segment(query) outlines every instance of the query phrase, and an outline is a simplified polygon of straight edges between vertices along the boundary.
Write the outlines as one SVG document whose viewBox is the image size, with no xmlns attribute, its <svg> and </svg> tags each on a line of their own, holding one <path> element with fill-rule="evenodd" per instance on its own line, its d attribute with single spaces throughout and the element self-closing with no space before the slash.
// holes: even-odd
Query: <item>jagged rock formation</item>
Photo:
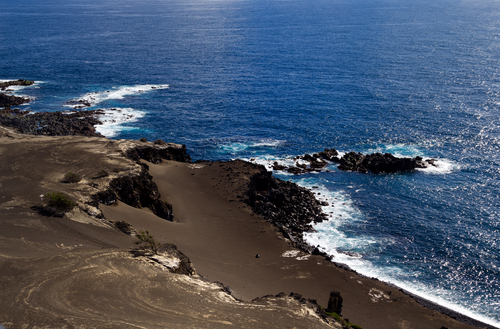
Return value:
<svg viewBox="0 0 500 329">
<path fill-rule="evenodd" d="M 365 155 L 360 153 L 352 152 L 346 154 L 339 159 L 338 152 L 334 149 L 325 149 L 324 151 L 312 155 L 308 154 L 295 157 L 295 165 L 289 167 L 281 165 L 277 162 L 274 163 L 273 170 L 282 170 L 297 175 L 312 172 L 324 171 L 327 164 L 332 163 L 341 163 L 338 167 L 340 170 L 361 172 L 365 173 L 369 172 L 376 173 L 390 173 L 410 171 L 420 168 L 426 168 L 430 166 L 437 166 L 434 159 L 428 159 L 424 160 L 422 157 L 408 158 L 400 158 L 388 153 L 383 154 L 379 153 L 369 154 Z"/>
<path fill-rule="evenodd" d="M 0 93 L 0 108 L 10 109 L 11 106 L 17 106 L 29 102 L 30 100 L 29 98 L 16 96 L 12 95 L 9 95 L 5 93 Z M 0 83 L 0 90 L 4 91 L 7 87 L 12 86 L 26 86 L 34 84 L 34 81 L 22 80 L 17 80 L 15 81 L 9 81 Z"/>
<path fill-rule="evenodd" d="M 340 294 L 340 293 L 336 291 L 332 291 L 329 298 L 328 305 L 328 310 L 329 310 L 336 313 L 340 316 L 342 316 L 343 299 Z"/>
<path fill-rule="evenodd" d="M 30 99 L 28 98 L 11 95 L 9 95 L 4 93 L 0 93 L 0 107 L 3 107 L 9 110 L 11 106 L 17 106 L 25 103 L 30 101 Z"/>
<path fill-rule="evenodd" d="M 315 198 L 313 193 L 305 188 L 301 187 L 294 183 L 283 181 L 272 176 L 272 173 L 267 171 L 265 167 L 261 166 L 261 171 L 252 177 L 250 183 L 246 201 L 252 208 L 255 213 L 260 215 L 277 227 L 292 243 L 296 247 L 308 252 L 319 252 L 303 241 L 303 232 L 308 232 L 313 231 L 311 223 L 321 222 L 327 218 L 321 209 L 321 203 Z"/>
<path fill-rule="evenodd" d="M 303 156 L 298 156 L 293 159 L 296 161 L 295 166 L 286 167 L 275 162 L 273 166 L 273 170 L 283 170 L 296 175 L 305 173 L 309 172 L 313 172 L 322 171 L 326 165 L 330 162 L 339 162 L 338 154 L 337 150 L 333 149 L 325 149 L 324 151 L 310 155 L 311 154 L 306 154 Z M 302 163 L 298 163 L 301 159 Z M 307 161 L 309 164 L 303 163 Z"/>
<path fill-rule="evenodd" d="M 157 187 L 148 171 L 149 167 L 145 164 L 141 164 L 143 170 L 137 175 L 126 175 L 115 178 L 110 181 L 107 189 L 99 192 L 94 195 L 94 207 L 100 203 L 109 205 L 115 203 L 118 199 L 131 206 L 138 208 L 149 208 L 159 217 L 172 221 L 173 215 L 172 206 L 162 199 Z"/>
<path fill-rule="evenodd" d="M 28 80 L 18 79 L 20 80 L 16 80 L 3 82 L 0 83 L 0 89 L 3 90 L 4 90 L 10 86 L 27 86 L 35 84 L 33 80 Z"/>
<path fill-rule="evenodd" d="M 417 168 L 426 168 L 430 165 L 436 166 L 433 159 L 428 160 L 424 160 L 420 157 L 412 158 L 398 158 L 388 153 L 383 154 L 377 153 L 364 155 L 360 153 L 351 152 L 344 155 L 340 160 L 339 169 L 349 171 L 381 173 L 379 172 L 391 173 L 409 171 L 415 170 Z"/>
<path fill-rule="evenodd" d="M 75 135 L 99 137 L 105 137 L 95 131 L 95 125 L 102 124 L 95 116 L 105 113 L 101 110 L 71 112 L 45 112 L 31 113 L 27 111 L 5 109 L 0 111 L 0 124 L 16 128 L 23 134 L 54 136 L 70 136 Z"/>
</svg>

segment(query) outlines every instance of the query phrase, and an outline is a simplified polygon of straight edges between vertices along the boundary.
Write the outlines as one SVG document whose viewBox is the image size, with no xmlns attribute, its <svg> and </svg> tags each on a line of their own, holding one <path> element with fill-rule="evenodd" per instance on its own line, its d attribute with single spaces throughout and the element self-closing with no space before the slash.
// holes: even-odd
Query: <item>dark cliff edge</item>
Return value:
<svg viewBox="0 0 500 329">
<path fill-rule="evenodd" d="M 149 172 L 149 166 L 139 160 L 145 160 L 156 164 L 160 163 L 164 160 L 170 160 L 180 162 L 191 162 L 191 158 L 187 153 L 185 145 L 160 142 L 150 143 L 135 141 L 127 141 L 122 149 L 122 153 L 129 159 L 135 162 L 141 166 L 140 173 L 135 175 L 126 175 L 115 178 L 110 181 L 107 188 L 99 192 L 93 196 L 93 206 L 97 207 L 99 203 L 109 205 L 114 203 L 119 200 L 130 206 L 138 208 L 148 208 L 154 212 L 157 216 L 167 220 L 172 221 L 174 216 L 172 206 L 165 200 L 163 200 L 157 186 Z"/>
<path fill-rule="evenodd" d="M 187 152 L 185 145 L 170 143 L 166 143 L 158 139 L 153 145 L 149 144 L 137 145 L 134 147 L 129 149 L 125 152 L 127 157 L 132 160 L 137 161 L 142 159 L 155 164 L 159 164 L 164 160 L 169 160 L 181 162 L 191 162 L 191 158 Z"/>
</svg>

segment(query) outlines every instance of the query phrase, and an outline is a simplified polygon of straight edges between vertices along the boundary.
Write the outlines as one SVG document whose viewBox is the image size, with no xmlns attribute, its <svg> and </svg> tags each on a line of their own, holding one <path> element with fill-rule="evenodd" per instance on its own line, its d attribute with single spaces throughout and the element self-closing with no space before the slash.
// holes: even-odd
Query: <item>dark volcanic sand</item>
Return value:
<svg viewBox="0 0 500 329">
<path fill-rule="evenodd" d="M 199 274 L 229 286 L 237 297 L 248 300 L 267 294 L 298 292 L 307 298 L 317 299 L 319 304 L 326 307 L 331 290 L 339 291 L 344 299 L 343 315 L 352 322 L 366 328 L 440 328 L 444 326 L 451 328 L 472 328 L 471 326 L 460 323 L 442 314 L 423 307 L 402 292 L 379 281 L 361 277 L 352 272 L 343 270 L 319 256 L 310 256 L 300 253 L 295 257 L 282 257 L 284 252 L 293 250 L 269 223 L 252 214 L 250 210 L 237 196 L 241 194 L 241 184 L 246 178 L 251 167 L 241 162 L 233 163 L 212 163 L 188 164 L 168 162 L 158 165 L 150 164 L 150 171 L 164 199 L 173 205 L 175 223 L 161 221 L 151 216 L 141 216 L 140 211 L 123 205 L 116 207 L 107 207 L 104 211 L 107 217 L 124 218 L 138 228 L 151 230 L 160 240 L 174 243 L 192 260 Z M 305 256 L 302 261 L 296 258 Z"/>
<path fill-rule="evenodd" d="M 236 297 L 247 301 L 262 295 L 295 292 L 316 300 L 326 308 L 330 291 L 339 290 L 344 298 L 344 317 L 364 328 L 474 328 L 421 306 L 410 297 L 378 281 L 365 278 L 341 269 L 320 257 L 299 253 L 294 257 L 283 257 L 284 252 L 293 250 L 269 223 L 252 214 L 250 210 L 237 196 L 242 194 L 252 168 L 241 162 L 192 164 L 169 162 L 158 165 L 149 164 L 151 173 L 164 199 L 173 205 L 174 223 L 155 217 L 149 209 L 136 209 L 122 203 L 112 206 L 100 206 L 108 220 L 125 220 L 138 229 L 148 229 L 161 243 L 173 243 L 190 258 L 199 274 L 209 280 L 170 273 L 152 264 L 144 257 L 134 258 L 128 249 L 135 247 L 135 240 L 103 222 L 80 213 L 71 215 L 71 219 L 42 217 L 29 208 L 39 203 L 39 194 L 60 190 L 76 197 L 89 191 L 89 184 L 98 184 L 91 177 L 100 169 L 111 171 L 116 167 L 132 170 L 138 166 L 117 154 L 117 143 L 103 138 L 59 137 L 26 137 L 0 127 L 0 289 L 0 323 L 7 328 L 178 328 L 325 328 L 330 327 L 291 298 L 279 300 L 268 305 L 236 301 L 208 281 L 219 281 L 230 288 Z M 70 170 L 85 176 L 81 183 L 67 185 L 59 181 Z"/>
</svg>

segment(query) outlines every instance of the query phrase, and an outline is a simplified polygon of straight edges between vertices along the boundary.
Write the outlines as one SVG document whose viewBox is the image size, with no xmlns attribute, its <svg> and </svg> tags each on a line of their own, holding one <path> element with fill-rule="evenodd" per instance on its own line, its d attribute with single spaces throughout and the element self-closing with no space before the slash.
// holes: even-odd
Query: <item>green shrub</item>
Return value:
<svg viewBox="0 0 500 329">
<path fill-rule="evenodd" d="M 355 329 L 362 329 L 362 327 L 358 325 L 353 324 L 347 321 L 335 312 L 331 312 L 327 310 L 325 310 L 326 314 L 333 317 L 335 320 L 345 327 Z"/>
<path fill-rule="evenodd" d="M 48 205 L 62 211 L 69 211 L 75 207 L 76 203 L 71 200 L 69 196 L 61 192 L 49 192 L 46 196 Z"/>
<path fill-rule="evenodd" d="M 144 138 L 140 138 L 140 141 L 143 142 L 147 142 L 147 139 L 143 137 Z"/>
<path fill-rule="evenodd" d="M 158 254 L 158 251 L 161 246 L 161 244 L 155 241 L 153 236 L 150 234 L 148 230 L 144 231 L 139 231 L 139 233 L 136 237 L 140 240 L 136 242 L 137 244 L 146 243 L 146 248 L 148 248 L 156 254 Z"/>
<path fill-rule="evenodd" d="M 327 314 L 331 316 L 336 320 L 339 322 L 344 322 L 344 319 L 336 313 L 334 312 L 332 312 L 326 311 Z"/>
<path fill-rule="evenodd" d="M 74 173 L 70 172 L 66 173 L 63 179 L 63 182 L 68 183 L 77 183 L 82 179 L 81 176 L 78 175 Z"/>
</svg>

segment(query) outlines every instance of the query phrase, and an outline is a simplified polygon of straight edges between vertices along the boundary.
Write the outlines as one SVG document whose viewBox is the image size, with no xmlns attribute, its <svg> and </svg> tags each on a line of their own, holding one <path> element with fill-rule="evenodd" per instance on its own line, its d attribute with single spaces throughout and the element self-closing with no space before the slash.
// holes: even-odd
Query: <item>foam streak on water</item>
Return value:
<svg viewBox="0 0 500 329">
<path fill-rule="evenodd" d="M 123 86 L 104 91 L 94 92 L 89 93 L 71 102 L 73 104 L 66 105 L 66 106 L 75 108 L 92 107 L 100 103 L 110 100 L 118 100 L 122 99 L 126 96 L 129 96 L 152 91 L 158 89 L 165 89 L 169 88 L 169 84 L 160 84 L 156 85 L 152 84 L 148 84 L 146 85 Z"/>
</svg>

